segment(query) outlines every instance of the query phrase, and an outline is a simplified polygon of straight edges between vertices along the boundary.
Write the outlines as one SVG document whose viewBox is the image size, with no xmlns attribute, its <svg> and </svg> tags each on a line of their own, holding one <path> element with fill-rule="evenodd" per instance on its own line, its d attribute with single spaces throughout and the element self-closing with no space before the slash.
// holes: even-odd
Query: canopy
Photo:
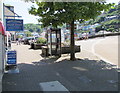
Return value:
<svg viewBox="0 0 120 93">
<path fill-rule="evenodd" d="M 4 27 L 1 21 L 0 22 L 0 33 L 2 33 L 2 35 L 5 35 L 5 32 Z"/>
</svg>

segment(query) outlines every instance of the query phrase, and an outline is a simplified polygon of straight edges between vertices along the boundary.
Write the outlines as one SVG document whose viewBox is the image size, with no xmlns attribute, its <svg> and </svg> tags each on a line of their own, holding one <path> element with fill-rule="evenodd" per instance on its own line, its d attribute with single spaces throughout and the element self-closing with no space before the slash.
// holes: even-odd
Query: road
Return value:
<svg viewBox="0 0 120 93">
<path fill-rule="evenodd" d="M 108 37 L 102 37 L 91 39 L 86 40 L 78 41 L 75 42 L 76 45 L 81 45 L 82 50 L 85 50 L 92 53 L 98 57 L 106 62 L 109 62 L 110 63 L 118 66 L 118 64 L 120 68 L 120 65 L 118 63 L 118 36 L 110 36 Z"/>
</svg>

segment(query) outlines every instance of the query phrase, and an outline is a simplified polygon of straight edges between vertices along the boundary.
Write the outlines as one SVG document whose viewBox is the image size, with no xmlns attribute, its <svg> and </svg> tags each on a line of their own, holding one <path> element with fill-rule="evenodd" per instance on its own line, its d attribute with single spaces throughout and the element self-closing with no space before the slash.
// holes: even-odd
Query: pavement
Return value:
<svg viewBox="0 0 120 93">
<path fill-rule="evenodd" d="M 90 51 L 84 50 L 82 46 L 81 45 L 82 50 L 80 53 L 76 53 L 76 58 L 78 59 L 74 61 L 70 61 L 69 58 L 70 57 L 69 54 L 65 54 L 61 56 L 63 57 L 57 58 L 54 57 L 46 58 L 41 57 L 41 50 L 36 50 L 30 49 L 30 46 L 28 45 L 20 45 L 12 44 L 12 49 L 16 50 L 17 52 L 17 59 L 18 67 L 20 71 L 20 73 L 14 74 L 4 74 L 2 84 L 3 92 L 6 91 L 43 91 L 43 93 L 44 93 L 43 89 L 41 85 L 42 84 L 46 82 L 58 82 L 63 86 L 69 91 L 71 92 L 72 91 L 118 91 L 118 72 L 115 65 L 114 65 L 107 63 L 99 58 L 99 57 L 95 55 Z M 81 42 L 85 42 L 87 41 L 83 41 Z"/>
</svg>

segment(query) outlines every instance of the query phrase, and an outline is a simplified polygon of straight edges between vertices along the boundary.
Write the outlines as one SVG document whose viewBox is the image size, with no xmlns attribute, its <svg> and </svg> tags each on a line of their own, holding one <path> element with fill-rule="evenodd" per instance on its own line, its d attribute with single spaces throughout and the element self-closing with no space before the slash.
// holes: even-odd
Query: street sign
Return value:
<svg viewBox="0 0 120 93">
<path fill-rule="evenodd" d="M 23 31 L 23 20 L 21 19 L 6 19 L 6 31 Z"/>
<path fill-rule="evenodd" d="M 8 51 L 7 54 L 7 64 L 14 64 L 15 66 L 16 62 L 16 51 Z"/>
</svg>

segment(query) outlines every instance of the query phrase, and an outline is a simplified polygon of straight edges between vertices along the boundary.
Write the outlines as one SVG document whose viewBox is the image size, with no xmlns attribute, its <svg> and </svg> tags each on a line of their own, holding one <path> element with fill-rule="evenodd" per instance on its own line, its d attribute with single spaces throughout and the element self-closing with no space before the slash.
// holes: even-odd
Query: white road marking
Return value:
<svg viewBox="0 0 120 93">
<path fill-rule="evenodd" d="M 106 39 L 101 39 L 99 40 L 92 45 L 92 53 L 104 61 L 113 65 L 116 65 L 114 64 L 100 55 L 95 52 L 95 45 L 99 43 L 104 40 Z M 118 68 L 117 64 L 116 67 Z M 101 49 L 101 51 L 102 51 L 102 50 Z"/>
<path fill-rule="evenodd" d="M 80 43 L 83 47 L 83 50 L 93 53 L 93 55 L 94 55 L 106 62 L 111 64 L 114 65 L 116 64 L 114 64 L 100 55 L 95 52 L 95 45 L 108 38 L 109 38 L 111 37 L 106 37 L 104 38 L 100 38 L 92 39 L 84 41 L 79 41 L 81 42 L 77 41 L 76 44 L 76 45 L 80 45 Z M 117 64 L 116 67 L 118 68 Z M 85 46 L 88 45 L 87 47 Z M 91 42 L 91 43 L 90 44 L 90 42 Z M 101 49 L 101 51 L 102 51 L 102 50 Z"/>
</svg>

